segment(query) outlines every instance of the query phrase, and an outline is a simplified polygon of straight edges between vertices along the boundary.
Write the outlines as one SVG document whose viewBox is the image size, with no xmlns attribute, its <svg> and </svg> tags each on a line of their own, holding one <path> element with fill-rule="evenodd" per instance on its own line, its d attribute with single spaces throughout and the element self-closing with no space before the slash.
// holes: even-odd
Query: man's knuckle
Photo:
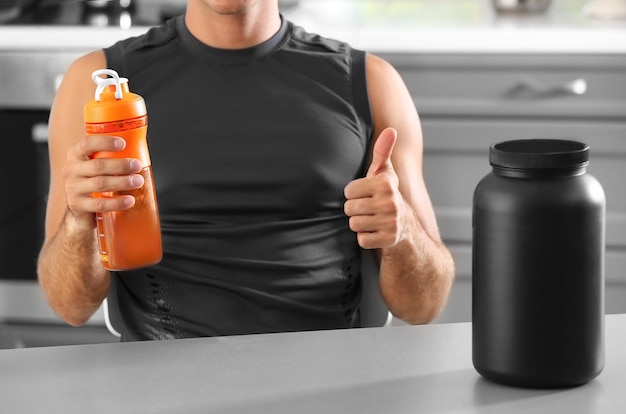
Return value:
<svg viewBox="0 0 626 414">
<path fill-rule="evenodd" d="M 97 177 L 93 177 L 92 182 L 93 180 L 93 190 L 97 192 L 101 192 L 107 190 L 107 178 L 103 176 L 95 176 Z"/>
<path fill-rule="evenodd" d="M 99 198 L 93 197 L 91 203 L 93 211 L 98 212 L 105 211 L 106 205 L 106 200 L 103 198 Z"/>
<path fill-rule="evenodd" d="M 105 161 L 104 159 L 96 158 L 91 161 L 92 163 L 92 168 L 95 173 L 101 173 L 105 171 L 106 165 Z"/>
</svg>

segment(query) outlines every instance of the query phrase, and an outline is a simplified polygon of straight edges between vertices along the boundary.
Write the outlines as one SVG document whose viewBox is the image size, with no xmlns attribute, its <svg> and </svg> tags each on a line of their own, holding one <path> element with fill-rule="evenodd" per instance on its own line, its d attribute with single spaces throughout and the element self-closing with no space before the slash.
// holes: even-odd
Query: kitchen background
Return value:
<svg viewBox="0 0 626 414">
<path fill-rule="evenodd" d="M 442 234 L 457 263 L 457 276 L 448 306 L 436 323 L 471 321 L 471 206 L 473 189 L 489 169 L 487 151 L 492 142 L 522 138 L 564 138 L 584 141 L 592 147 L 589 172 L 600 180 L 607 194 L 606 313 L 625 313 L 626 307 L 626 194 L 623 183 L 626 171 L 626 0 L 492 0 L 281 0 L 280 5 L 284 16 L 311 31 L 348 41 L 354 46 L 383 56 L 399 70 L 412 94 L 422 120 L 425 144 L 424 169 Z M 150 27 L 184 11 L 185 0 L 0 0 L 0 134 L 4 147 L 0 171 L 2 195 L 0 202 L 0 348 L 117 341 L 104 327 L 104 313 L 101 309 L 86 326 L 77 329 L 65 325 L 50 311 L 36 283 L 35 259 L 43 238 L 43 218 L 47 188 L 47 116 L 56 88 L 70 62 L 82 53 L 146 31 Z M 521 3 L 534 11 L 511 10 Z"/>
</svg>

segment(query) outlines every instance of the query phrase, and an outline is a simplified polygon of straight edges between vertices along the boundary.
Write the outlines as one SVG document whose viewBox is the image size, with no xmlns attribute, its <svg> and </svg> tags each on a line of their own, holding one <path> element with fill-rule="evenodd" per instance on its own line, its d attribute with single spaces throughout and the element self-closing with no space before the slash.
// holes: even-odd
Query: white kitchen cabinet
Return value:
<svg viewBox="0 0 626 414">
<path fill-rule="evenodd" d="M 607 201 L 606 300 L 606 313 L 626 312 L 626 219 L 626 70 L 626 55 L 510 54 L 430 54 L 380 54 L 398 69 L 412 94 L 422 121 L 424 136 L 424 173 L 435 208 L 442 236 L 454 255 L 457 268 L 457 277 L 448 306 L 438 322 L 471 321 L 471 212 L 473 191 L 480 179 L 489 172 L 488 149 L 492 143 L 514 139 L 539 138 L 573 139 L 589 144 L 591 157 L 588 172 L 599 180 L 605 189 Z"/>
</svg>

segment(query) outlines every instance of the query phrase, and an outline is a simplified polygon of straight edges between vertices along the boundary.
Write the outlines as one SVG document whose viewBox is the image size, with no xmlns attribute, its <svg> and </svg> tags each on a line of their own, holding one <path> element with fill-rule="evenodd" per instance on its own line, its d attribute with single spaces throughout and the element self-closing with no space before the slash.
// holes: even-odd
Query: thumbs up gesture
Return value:
<svg viewBox="0 0 626 414">
<path fill-rule="evenodd" d="M 344 206 L 344 212 L 349 218 L 349 223 L 351 230 L 357 233 L 358 242 L 362 248 L 369 249 L 391 247 L 399 241 L 402 232 L 401 215 L 405 202 L 399 190 L 399 180 L 393 167 L 391 157 L 398 133 L 392 127 L 383 130 L 374 144 L 372 161 L 365 177 L 350 182 L 344 189 L 344 194 L 347 199 Z"/>
</svg>

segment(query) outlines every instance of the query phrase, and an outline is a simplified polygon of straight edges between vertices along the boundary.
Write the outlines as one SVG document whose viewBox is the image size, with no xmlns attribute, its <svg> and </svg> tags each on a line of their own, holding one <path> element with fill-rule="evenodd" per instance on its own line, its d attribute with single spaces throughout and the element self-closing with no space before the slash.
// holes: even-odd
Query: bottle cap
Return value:
<svg viewBox="0 0 626 414">
<path fill-rule="evenodd" d="M 112 122 L 140 117 L 147 114 L 145 103 L 142 97 L 129 91 L 128 82 L 128 78 L 121 78 L 116 71 L 109 69 L 101 69 L 93 72 L 92 77 L 97 86 L 94 97 L 86 106 L 84 113 L 85 122 L 90 123 Z M 107 75 L 108 77 L 101 77 L 101 75 Z"/>
<path fill-rule="evenodd" d="M 490 147 L 489 156 L 490 165 L 494 166 L 511 169 L 539 170 L 550 169 L 564 169 L 582 167 L 588 165 L 589 159 L 589 146 L 583 143 L 569 140 L 549 139 L 527 139 L 525 140 L 517 140 L 507 141 L 495 144 Z"/>
</svg>

